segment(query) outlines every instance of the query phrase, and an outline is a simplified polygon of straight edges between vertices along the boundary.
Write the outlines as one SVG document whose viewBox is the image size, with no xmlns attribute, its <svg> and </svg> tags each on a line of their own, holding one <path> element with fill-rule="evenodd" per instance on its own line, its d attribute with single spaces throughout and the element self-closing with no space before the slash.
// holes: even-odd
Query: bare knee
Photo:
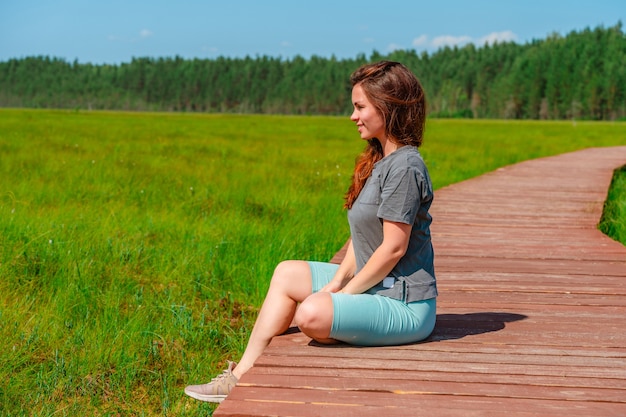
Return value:
<svg viewBox="0 0 626 417">
<path fill-rule="evenodd" d="M 312 282 L 310 268 L 308 264 L 303 261 L 290 260 L 279 263 L 276 267 L 273 274 L 270 285 L 270 290 L 282 293 L 299 302 L 305 299 L 312 291 Z"/>
<path fill-rule="evenodd" d="M 303 333 L 312 338 L 320 341 L 328 339 L 331 331 L 333 316 L 333 308 L 332 299 L 330 293 L 315 293 L 308 297 L 301 303 L 296 312 L 294 319 L 295 322 Z"/>
<path fill-rule="evenodd" d="M 275 267 L 272 278 L 272 281 L 278 280 L 289 277 L 293 275 L 298 272 L 301 267 L 302 261 L 287 260 L 281 262 Z"/>
</svg>

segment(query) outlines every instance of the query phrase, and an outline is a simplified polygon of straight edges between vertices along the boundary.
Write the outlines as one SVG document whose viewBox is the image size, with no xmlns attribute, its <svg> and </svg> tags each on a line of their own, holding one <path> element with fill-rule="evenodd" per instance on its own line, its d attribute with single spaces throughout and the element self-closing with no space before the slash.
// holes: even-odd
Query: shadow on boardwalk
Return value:
<svg viewBox="0 0 626 417">
<path fill-rule="evenodd" d="M 528 318 L 525 315 L 505 312 L 474 312 L 476 313 L 456 314 L 438 314 L 436 327 L 431 335 L 423 341 L 410 344 L 419 344 L 431 342 L 459 339 L 470 336 L 499 331 L 505 329 L 507 323 L 514 322 Z M 327 347 L 331 348 L 344 347 L 358 348 L 358 346 L 352 346 L 348 344 L 340 343 L 328 345 L 315 342 L 311 340 L 308 346 Z M 302 332 L 298 327 L 292 325 L 283 335 L 291 335 Z"/>
<path fill-rule="evenodd" d="M 455 314 L 438 314 L 436 327 L 431 335 L 426 341 L 439 341 L 459 339 L 470 336 L 499 331 L 505 329 L 507 323 L 515 322 L 526 319 L 526 315 L 504 312 L 473 312 L 475 313 Z"/>
</svg>

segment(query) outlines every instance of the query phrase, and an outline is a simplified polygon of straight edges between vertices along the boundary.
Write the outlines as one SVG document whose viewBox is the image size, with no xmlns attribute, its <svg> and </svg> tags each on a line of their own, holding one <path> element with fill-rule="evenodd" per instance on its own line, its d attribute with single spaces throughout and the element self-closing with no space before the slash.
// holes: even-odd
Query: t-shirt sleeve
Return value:
<svg viewBox="0 0 626 417">
<path fill-rule="evenodd" d="M 378 210 L 378 217 L 390 221 L 408 224 L 413 224 L 419 210 L 422 192 L 424 185 L 423 177 L 417 168 L 411 167 L 404 167 L 403 169 L 399 169 L 389 172 L 382 185 L 381 199 L 381 203 Z"/>
</svg>

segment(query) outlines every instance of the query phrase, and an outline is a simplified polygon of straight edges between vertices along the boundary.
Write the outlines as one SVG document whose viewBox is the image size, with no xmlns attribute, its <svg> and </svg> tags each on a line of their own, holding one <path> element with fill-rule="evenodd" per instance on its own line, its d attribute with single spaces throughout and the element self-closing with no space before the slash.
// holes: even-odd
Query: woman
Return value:
<svg viewBox="0 0 626 417">
<path fill-rule="evenodd" d="M 364 346 L 395 345 L 416 342 L 427 338 L 435 327 L 437 293 L 430 233 L 431 218 L 428 212 L 433 198 L 432 186 L 426 167 L 418 149 L 422 142 L 425 120 L 425 99 L 423 89 L 416 77 L 403 64 L 385 61 L 360 67 L 351 77 L 353 110 L 351 117 L 367 147 L 357 161 L 351 185 L 345 197 L 351 236 L 346 255 L 341 265 L 317 262 L 287 261 L 280 263 L 274 272 L 267 295 L 256 321 L 245 351 L 239 363 L 229 362 L 228 369 L 207 384 L 189 386 L 184 390 L 187 395 L 202 401 L 221 402 L 262 353 L 274 336 L 284 333 L 294 320 L 304 334 L 323 344 L 341 342 Z"/>
</svg>

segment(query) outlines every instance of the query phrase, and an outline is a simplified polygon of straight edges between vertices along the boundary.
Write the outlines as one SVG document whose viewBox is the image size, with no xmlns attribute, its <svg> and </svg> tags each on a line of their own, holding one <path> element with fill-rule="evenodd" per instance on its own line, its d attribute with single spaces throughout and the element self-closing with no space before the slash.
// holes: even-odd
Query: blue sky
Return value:
<svg viewBox="0 0 626 417">
<path fill-rule="evenodd" d="M 258 56 L 264 55 L 289 59 L 296 55 L 347 58 L 353 58 L 360 53 L 370 54 L 375 50 L 381 53 L 388 53 L 395 49 L 411 49 L 432 52 L 445 45 L 460 45 L 470 42 L 481 46 L 485 41 L 511 40 L 521 43 L 544 38 L 553 31 L 564 35 L 573 30 L 615 25 L 619 20 L 626 24 L 626 2 L 622 0 L 524 0 L 432 0 L 428 1 L 366 0 L 357 1 L 235 0 L 0 0 L 0 60 L 42 55 L 98 64 L 128 62 L 134 57 L 165 57 L 202 58 Z"/>
</svg>

